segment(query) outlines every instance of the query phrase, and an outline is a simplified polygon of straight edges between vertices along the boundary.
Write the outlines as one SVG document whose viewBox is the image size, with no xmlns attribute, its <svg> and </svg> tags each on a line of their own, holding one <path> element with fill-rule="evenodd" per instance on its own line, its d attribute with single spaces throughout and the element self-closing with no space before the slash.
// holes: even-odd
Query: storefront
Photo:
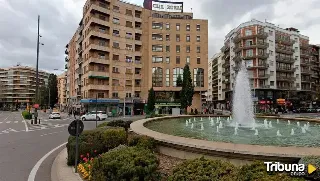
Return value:
<svg viewBox="0 0 320 181">
<path fill-rule="evenodd" d="M 172 113 L 172 108 L 180 108 L 181 106 L 181 104 L 179 103 L 156 103 L 155 106 L 155 111 L 156 109 L 155 113 L 158 114 L 167 114 L 171 115 Z"/>
<path fill-rule="evenodd" d="M 110 116 L 110 114 L 114 115 L 118 113 L 119 112 L 118 107 L 119 101 L 121 100 L 117 99 L 81 99 L 80 102 L 82 105 L 83 111 L 88 112 L 97 110 L 98 111 L 106 111 Z"/>
</svg>

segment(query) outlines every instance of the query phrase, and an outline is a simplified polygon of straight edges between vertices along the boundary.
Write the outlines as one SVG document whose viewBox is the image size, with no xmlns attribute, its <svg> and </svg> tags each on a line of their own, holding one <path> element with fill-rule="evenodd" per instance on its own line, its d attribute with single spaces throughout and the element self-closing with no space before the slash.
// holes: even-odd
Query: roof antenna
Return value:
<svg viewBox="0 0 320 181">
<path fill-rule="evenodd" d="M 19 62 L 17 62 L 17 66 L 20 66 L 22 64 Z"/>
</svg>

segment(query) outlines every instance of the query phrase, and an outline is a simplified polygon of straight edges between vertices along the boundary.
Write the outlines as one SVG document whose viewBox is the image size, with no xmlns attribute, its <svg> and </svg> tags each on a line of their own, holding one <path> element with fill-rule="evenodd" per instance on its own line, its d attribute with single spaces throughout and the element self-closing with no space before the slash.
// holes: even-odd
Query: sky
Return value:
<svg viewBox="0 0 320 181">
<path fill-rule="evenodd" d="M 36 63 L 37 27 L 37 16 L 40 15 L 40 31 L 41 37 L 40 42 L 45 45 L 40 45 L 39 68 L 53 73 L 60 74 L 64 71 L 64 56 L 65 47 L 74 33 L 82 17 L 82 10 L 85 0 L 0 0 L 0 68 L 13 66 L 18 64 L 35 67 Z M 209 25 L 209 58 L 219 51 L 223 44 L 225 35 L 241 23 L 255 19 L 262 21 L 266 20 L 283 28 L 292 27 L 299 29 L 301 34 L 309 36 L 311 44 L 320 44 L 320 5 L 319 0 L 198 0 L 194 4 L 195 0 L 182 0 L 184 3 L 184 12 L 193 12 L 196 19 L 208 19 Z M 144 0 L 127 0 L 127 2 L 133 3 L 142 6 Z"/>
</svg>

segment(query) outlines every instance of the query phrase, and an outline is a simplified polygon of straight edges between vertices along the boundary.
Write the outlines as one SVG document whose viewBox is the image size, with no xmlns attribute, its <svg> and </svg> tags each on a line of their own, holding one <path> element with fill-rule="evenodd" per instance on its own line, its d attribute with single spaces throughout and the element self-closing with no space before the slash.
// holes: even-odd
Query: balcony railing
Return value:
<svg viewBox="0 0 320 181">
<path fill-rule="evenodd" d="M 266 39 L 268 37 L 268 33 L 265 32 L 261 30 L 258 32 L 259 33 L 247 35 L 243 34 L 239 34 L 234 38 L 234 42 L 236 42 L 236 43 L 243 39 L 245 39 L 257 37 L 261 39 Z"/>
<path fill-rule="evenodd" d="M 296 78 L 292 76 L 276 76 L 276 80 L 279 81 L 286 81 L 293 82 Z"/>
<path fill-rule="evenodd" d="M 240 57 L 241 59 L 239 60 L 249 60 L 255 58 L 266 59 L 270 56 L 269 55 L 268 53 L 259 53 L 256 55 L 247 55 Z"/>
<path fill-rule="evenodd" d="M 277 85 L 277 89 L 281 89 L 290 90 L 296 90 L 296 87 L 292 86 L 291 86 Z"/>
<path fill-rule="evenodd" d="M 246 44 L 238 46 L 235 47 L 235 52 L 238 52 L 245 49 L 255 48 L 264 49 L 268 48 L 269 44 L 265 42 L 256 42 L 258 43 Z"/>
<path fill-rule="evenodd" d="M 294 53 L 294 49 L 286 47 L 280 46 L 276 46 L 276 50 L 275 48 L 276 52 L 280 52 L 280 53 L 292 55 Z"/>
<path fill-rule="evenodd" d="M 276 67 L 276 71 L 290 72 L 294 72 L 295 70 L 295 68 L 293 67 Z"/>
<path fill-rule="evenodd" d="M 300 49 L 308 50 L 309 48 L 309 44 L 301 43 L 300 44 Z"/>
<path fill-rule="evenodd" d="M 275 40 L 275 42 L 281 44 L 288 45 L 292 46 L 295 42 L 296 41 L 289 39 L 291 38 L 281 38 L 281 37 L 276 35 Z"/>
<path fill-rule="evenodd" d="M 301 69 L 301 74 L 305 74 L 310 75 L 312 74 L 310 70 L 308 69 Z"/>
<path fill-rule="evenodd" d="M 289 63 L 293 63 L 296 61 L 291 57 L 284 57 L 276 56 L 276 61 L 278 62 Z"/>
</svg>

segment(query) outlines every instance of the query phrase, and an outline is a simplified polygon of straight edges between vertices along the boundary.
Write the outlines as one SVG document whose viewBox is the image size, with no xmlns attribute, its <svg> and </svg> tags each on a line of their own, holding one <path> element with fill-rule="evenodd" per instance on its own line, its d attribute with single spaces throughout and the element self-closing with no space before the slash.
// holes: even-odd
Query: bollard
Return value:
<svg viewBox="0 0 320 181">
<path fill-rule="evenodd" d="M 40 124 L 40 119 L 38 119 L 38 123 Z"/>
</svg>

